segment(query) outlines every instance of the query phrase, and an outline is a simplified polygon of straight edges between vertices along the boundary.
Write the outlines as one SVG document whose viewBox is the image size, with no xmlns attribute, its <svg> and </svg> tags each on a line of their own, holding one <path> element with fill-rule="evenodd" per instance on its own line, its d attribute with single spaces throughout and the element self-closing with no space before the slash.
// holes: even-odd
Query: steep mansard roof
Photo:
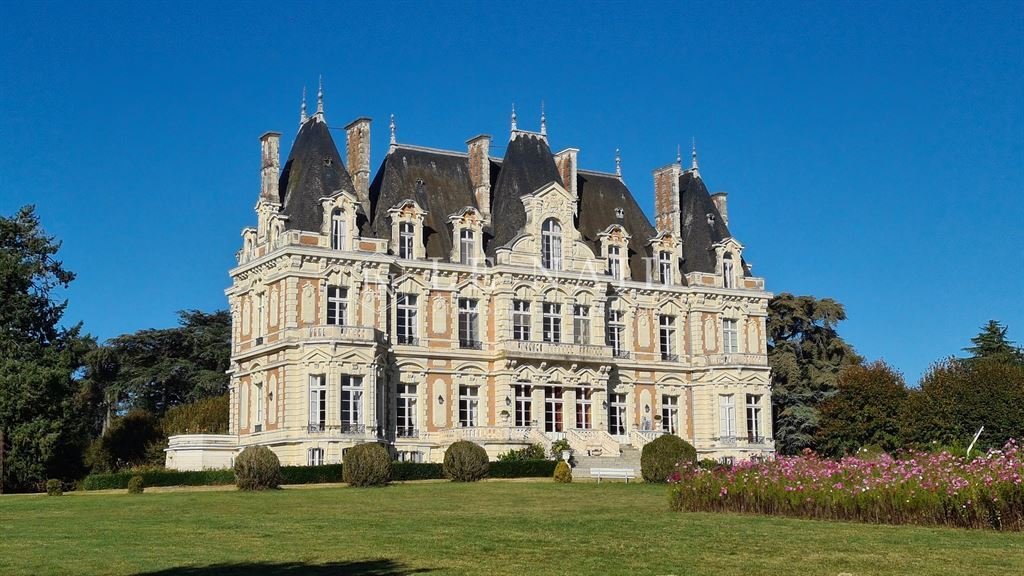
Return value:
<svg viewBox="0 0 1024 576">
<path fill-rule="evenodd" d="M 509 141 L 499 174 L 491 193 L 493 238 L 487 248 L 487 254 L 493 256 L 495 249 L 505 245 L 517 236 L 526 223 L 526 212 L 520 198 L 552 182 L 563 184 L 552 153 L 544 136 L 528 132 L 515 131 Z"/>
<path fill-rule="evenodd" d="M 684 260 L 682 268 L 684 273 L 695 272 L 715 273 L 716 255 L 712 246 L 723 239 L 731 237 L 730 231 L 714 203 L 699 173 L 694 170 L 687 170 L 680 175 L 679 185 L 680 195 L 681 230 Z"/>
<path fill-rule="evenodd" d="M 657 233 L 622 180 L 615 175 L 578 170 L 577 187 L 580 203 L 578 222 L 578 229 L 596 255 L 600 255 L 600 243 L 597 235 L 613 224 L 621 224 L 631 236 L 628 247 L 631 277 L 635 279 L 647 278 L 647 262 L 643 259 L 650 256 L 650 252 L 646 245 Z M 619 220 L 615 213 L 616 208 L 623 208 L 623 219 Z"/>
<path fill-rule="evenodd" d="M 281 214 L 287 216 L 286 228 L 313 231 L 320 231 L 324 219 L 320 198 L 329 196 L 339 191 L 354 192 L 352 180 L 344 165 L 322 115 L 317 114 L 311 117 L 301 126 L 293 144 L 289 157 L 282 170 L 279 185 L 281 197 Z"/>
</svg>

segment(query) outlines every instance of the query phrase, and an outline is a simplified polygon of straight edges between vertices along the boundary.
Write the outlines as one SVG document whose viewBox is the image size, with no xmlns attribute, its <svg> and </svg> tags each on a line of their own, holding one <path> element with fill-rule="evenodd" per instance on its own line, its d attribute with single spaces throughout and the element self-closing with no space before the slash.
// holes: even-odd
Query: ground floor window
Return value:
<svg viewBox="0 0 1024 576">
<path fill-rule="evenodd" d="M 459 418 L 460 426 L 465 427 L 474 427 L 478 426 L 478 418 L 479 398 L 477 386 L 459 386 Z"/>
<path fill-rule="evenodd" d="M 397 416 L 397 437 L 414 437 L 417 435 L 416 426 L 416 386 L 413 384 L 399 384 L 398 389 Z"/>
<path fill-rule="evenodd" d="M 626 432 L 626 394 L 611 394 L 609 405 L 609 432 L 614 435 L 624 435 Z"/>
<path fill-rule="evenodd" d="M 361 428 L 361 411 L 363 398 L 362 377 L 343 375 L 340 380 L 341 388 L 341 423 L 343 432 L 358 432 Z"/>
<path fill-rule="evenodd" d="M 564 427 L 563 422 L 563 387 L 548 387 L 544 388 L 545 398 L 545 432 L 562 432 Z"/>
<path fill-rule="evenodd" d="M 325 464 L 325 452 L 323 448 L 310 448 L 307 452 L 307 466 L 319 466 Z"/>
<path fill-rule="evenodd" d="M 514 387 L 515 416 L 514 418 L 515 426 L 520 427 L 532 426 L 532 408 L 531 389 L 529 385 L 525 384 L 516 384 Z"/>
<path fill-rule="evenodd" d="M 662 395 L 662 415 L 661 426 L 662 430 L 668 434 L 678 434 L 678 396 Z"/>
<path fill-rule="evenodd" d="M 327 414 L 327 397 L 326 376 L 321 374 L 319 375 L 310 375 L 309 386 L 309 427 L 310 431 L 324 431 L 326 426 Z"/>
<path fill-rule="evenodd" d="M 589 388 L 578 388 L 576 396 L 576 428 L 583 429 L 592 429 L 592 409 L 593 389 Z"/>
</svg>

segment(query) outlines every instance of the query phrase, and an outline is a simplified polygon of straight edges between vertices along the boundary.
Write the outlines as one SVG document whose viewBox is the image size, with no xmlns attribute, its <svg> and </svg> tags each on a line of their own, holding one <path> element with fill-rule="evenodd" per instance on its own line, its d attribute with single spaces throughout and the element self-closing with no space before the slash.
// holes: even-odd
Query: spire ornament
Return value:
<svg viewBox="0 0 1024 576">
<path fill-rule="evenodd" d="M 517 130 L 517 117 L 515 108 L 515 104 L 513 102 L 512 106 L 511 119 L 511 131 L 514 132 Z"/>
<path fill-rule="evenodd" d="M 300 127 L 306 122 L 308 118 L 307 114 L 306 95 L 306 86 L 303 87 L 302 96 L 300 110 Z"/>
<path fill-rule="evenodd" d="M 319 87 L 317 95 L 317 110 L 316 114 L 322 117 L 324 113 L 323 102 L 323 98 L 324 94 L 323 90 L 322 75 L 320 75 L 319 80 Z"/>
<path fill-rule="evenodd" d="M 616 170 L 616 175 L 620 177 L 622 176 L 621 165 L 621 160 L 620 149 L 616 148 L 615 158 Z"/>
<path fill-rule="evenodd" d="M 546 119 L 544 107 L 544 102 L 542 99 L 541 106 L 540 131 L 541 135 L 547 136 Z"/>
<path fill-rule="evenodd" d="M 682 161 L 681 152 L 681 145 L 677 143 L 677 149 L 676 164 L 681 165 Z"/>
<path fill-rule="evenodd" d="M 695 142 L 695 137 L 692 140 L 692 164 L 691 169 L 694 171 L 698 171 L 698 164 L 696 147 Z"/>
<path fill-rule="evenodd" d="M 390 143 L 392 146 L 396 144 L 396 130 L 395 115 L 391 113 L 390 118 Z"/>
</svg>

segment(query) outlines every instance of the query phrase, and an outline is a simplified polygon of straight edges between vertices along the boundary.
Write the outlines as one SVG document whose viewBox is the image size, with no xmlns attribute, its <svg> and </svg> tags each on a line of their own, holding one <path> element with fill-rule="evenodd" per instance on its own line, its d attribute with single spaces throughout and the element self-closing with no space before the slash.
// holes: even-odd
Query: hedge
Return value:
<svg viewBox="0 0 1024 576">
<path fill-rule="evenodd" d="M 437 463 L 393 462 L 391 476 L 392 481 L 405 481 L 435 479 L 444 479 L 443 464 Z"/>
<path fill-rule="evenodd" d="M 151 471 L 129 471 L 107 474 L 93 474 L 83 479 L 82 486 L 86 490 L 127 489 L 129 480 L 135 476 L 142 476 L 145 487 L 180 486 L 229 485 L 235 482 L 233 470 L 174 471 L 168 470 L 155 470 Z"/>
<path fill-rule="evenodd" d="M 516 478 L 535 477 L 552 478 L 557 461 L 551 460 L 529 460 L 527 461 L 505 461 L 491 462 L 488 477 L 493 478 Z"/>
<path fill-rule="evenodd" d="M 338 483 L 342 481 L 342 464 L 328 464 L 317 466 L 281 466 L 282 484 L 305 484 Z"/>
</svg>

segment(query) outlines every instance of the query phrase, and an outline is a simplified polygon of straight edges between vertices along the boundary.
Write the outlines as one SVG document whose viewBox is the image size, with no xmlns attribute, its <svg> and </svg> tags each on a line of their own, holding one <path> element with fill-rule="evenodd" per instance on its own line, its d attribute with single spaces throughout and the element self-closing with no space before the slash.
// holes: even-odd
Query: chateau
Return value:
<svg viewBox="0 0 1024 576">
<path fill-rule="evenodd" d="M 322 90 L 314 114 L 307 116 L 304 102 L 299 129 L 283 167 L 280 163 L 280 133 L 262 135 L 261 189 L 255 207 L 257 227 L 245 229 L 227 295 L 233 320 L 229 434 L 172 436 L 167 453 L 167 467 L 182 469 L 225 467 L 242 447 L 257 444 L 271 447 L 285 465 L 337 463 L 355 443 L 382 442 L 401 460 L 440 461 L 447 446 L 462 438 L 483 445 L 492 458 L 507 450 L 565 438 L 577 455 L 613 459 L 669 432 L 693 443 L 701 458 L 742 459 L 772 455 L 770 395 L 765 326 L 769 294 L 743 258 L 743 245 L 730 233 L 725 193 L 709 194 L 694 153 L 688 169 L 677 160 L 653 171 L 654 220 L 647 218 L 619 173 L 590 171 L 577 166 L 577 148 L 551 152 L 543 113 L 538 133 L 520 129 L 513 111 L 510 135 L 496 143 L 486 134 L 468 139 L 465 150 L 449 151 L 399 143 L 392 117 L 388 154 L 372 174 L 369 118 L 357 118 L 345 126 L 344 158 L 338 150 L 324 112 Z"/>
</svg>

